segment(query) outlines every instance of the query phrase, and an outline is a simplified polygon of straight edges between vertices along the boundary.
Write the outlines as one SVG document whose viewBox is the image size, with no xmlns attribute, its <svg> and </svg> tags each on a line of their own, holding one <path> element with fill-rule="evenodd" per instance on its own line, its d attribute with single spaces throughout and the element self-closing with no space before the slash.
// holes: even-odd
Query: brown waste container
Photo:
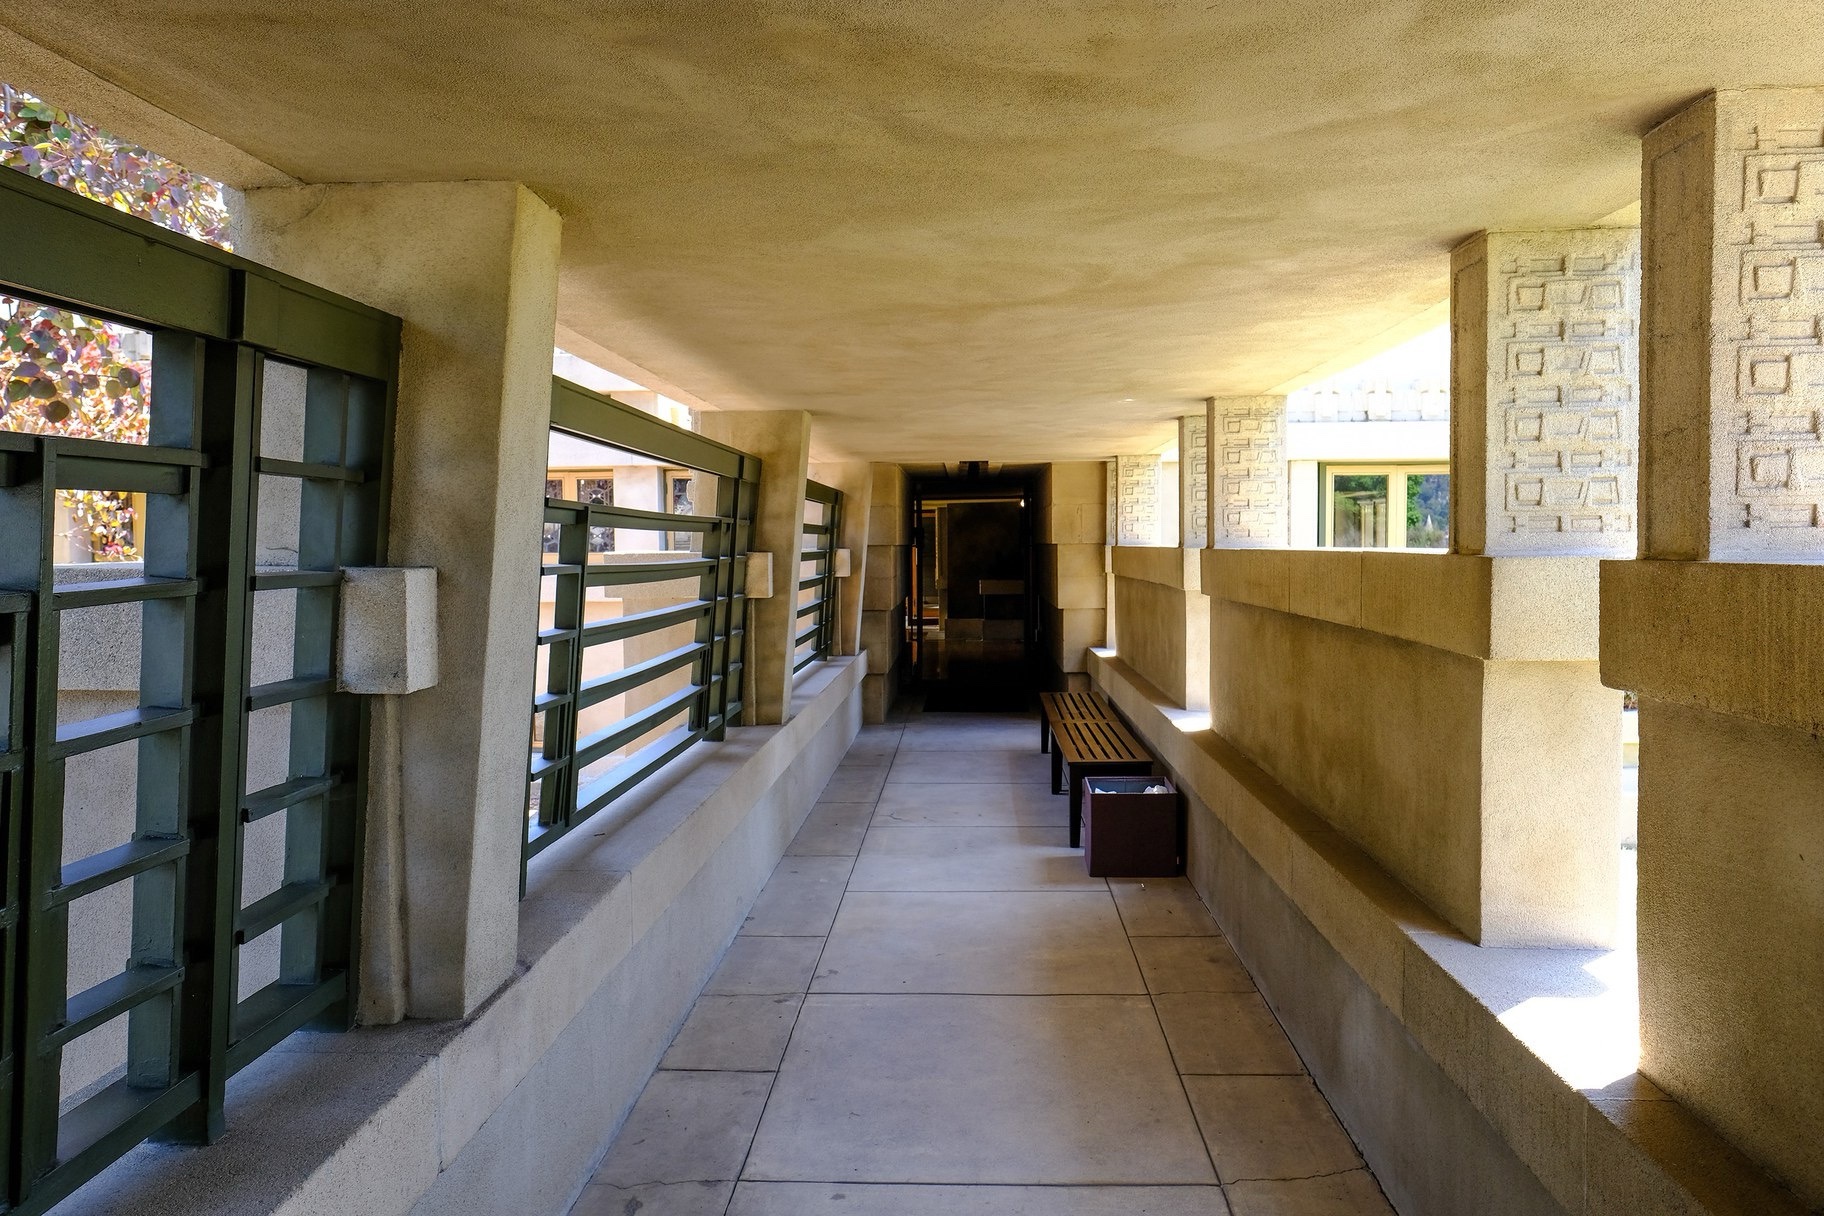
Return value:
<svg viewBox="0 0 1824 1216">
<path fill-rule="evenodd" d="M 1180 796 L 1169 779 L 1162 777 L 1092 776 L 1084 778 L 1082 831 L 1087 872 L 1094 877 L 1169 877 L 1182 873 Z"/>
</svg>

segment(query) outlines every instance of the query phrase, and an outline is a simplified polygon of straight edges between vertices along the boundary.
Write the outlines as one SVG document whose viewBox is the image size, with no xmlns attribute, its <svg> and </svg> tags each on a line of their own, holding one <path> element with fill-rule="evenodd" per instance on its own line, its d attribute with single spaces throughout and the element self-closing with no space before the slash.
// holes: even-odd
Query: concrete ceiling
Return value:
<svg viewBox="0 0 1824 1216">
<path fill-rule="evenodd" d="M 1706 88 L 1824 82 L 1824 7 L 1811 0 L 1275 0 L 1184 3 L 956 0 L 770 0 L 372 4 L 371 0 L 31 0 L 4 15 L 21 35 L 285 173 L 305 181 L 499 178 L 524 180 L 565 214 L 562 324 L 676 391 L 721 408 L 808 408 L 822 455 L 934 460 L 1096 457 L 1154 447 L 1202 396 L 1264 392 L 1402 333 L 1447 294 L 1446 250 L 1476 228 L 1588 224 L 1637 197 L 1639 134 Z"/>
</svg>

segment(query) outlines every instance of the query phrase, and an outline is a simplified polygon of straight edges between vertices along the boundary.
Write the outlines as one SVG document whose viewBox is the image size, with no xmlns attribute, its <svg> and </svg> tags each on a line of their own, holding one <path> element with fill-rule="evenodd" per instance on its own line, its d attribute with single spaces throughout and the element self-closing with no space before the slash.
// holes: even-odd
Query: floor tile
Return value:
<svg viewBox="0 0 1824 1216">
<path fill-rule="evenodd" d="M 1226 1184 L 1240 1180 L 1295 1179 L 1362 1168 L 1361 1162 L 1350 1139 L 1308 1077 L 1250 1076 L 1190 1076 L 1182 1078 L 1218 1171 Z"/>
<path fill-rule="evenodd" d="M 1225 939 L 1217 936 L 1189 937 L 1135 937 L 1132 944 L 1150 992 L 1156 994 L 1195 992 L 1255 992 L 1255 985 Z"/>
<path fill-rule="evenodd" d="M 670 1183 L 729 1180 L 737 1177 L 774 1078 L 770 1074 L 660 1071 L 653 1075 L 593 1178 L 591 1183 L 625 1188 Z"/>
<path fill-rule="evenodd" d="M 854 856 L 859 850 L 874 812 L 873 803 L 832 803 L 814 805 L 787 851 L 787 856 Z"/>
<path fill-rule="evenodd" d="M 1109 884 L 1122 915 L 1129 936 L 1218 936 L 1220 932 L 1194 888 L 1183 878 L 1161 879 L 1110 879 Z"/>
<path fill-rule="evenodd" d="M 1233 1216 L 1395 1216 L 1374 1178 L 1364 1169 L 1324 1177 L 1286 1181 L 1233 1183 L 1229 1191 Z"/>
<path fill-rule="evenodd" d="M 1068 797 L 1050 794 L 1047 786 L 1025 783 L 982 784 L 948 783 L 939 785 L 887 784 L 876 805 L 876 823 L 886 824 L 953 826 L 1068 826 Z"/>
<path fill-rule="evenodd" d="M 922 715 L 907 724 L 900 738 L 900 747 L 906 751 L 941 751 L 961 749 L 995 749 L 1038 753 L 1039 729 L 1037 717 L 964 714 Z"/>
<path fill-rule="evenodd" d="M 732 1181 L 702 1181 L 681 1183 L 623 1187 L 593 1184 L 585 1188 L 570 1212 L 570 1216 L 624 1216 L 636 1212 L 643 1216 L 723 1216 L 736 1184 Z"/>
<path fill-rule="evenodd" d="M 1190 993 L 1154 995 L 1155 1007 L 1181 1074 L 1298 1074 L 1304 1072 L 1302 1062 L 1262 997 L 1251 993 Z"/>
<path fill-rule="evenodd" d="M 805 1216 L 818 1213 L 845 1216 L 1224 1216 L 1228 1211 L 1220 1188 L 1213 1186 L 1144 1187 L 974 1186 L 741 1182 L 728 1216 Z"/>
<path fill-rule="evenodd" d="M 740 936 L 731 943 L 720 965 L 702 991 L 707 995 L 770 995 L 800 993 L 806 991 L 824 945 L 823 937 L 784 937 Z"/>
<path fill-rule="evenodd" d="M 817 802 L 840 802 L 847 803 L 872 802 L 877 798 L 890 772 L 887 762 L 865 765 L 839 765 L 817 798 Z"/>
<path fill-rule="evenodd" d="M 849 882 L 850 891 L 1005 891 L 1063 889 L 1107 891 L 1106 881 L 1087 874 L 1081 851 L 1068 847 L 1068 828 L 952 827 L 888 824 L 875 826 L 867 835 Z"/>
<path fill-rule="evenodd" d="M 802 997 L 794 995 L 701 995 L 660 1063 L 660 1069 L 748 1071 L 775 1071 L 784 1052 Z"/>
<path fill-rule="evenodd" d="M 1210 1183 L 1214 1178 L 1152 1011 L 1145 997 L 813 996 L 807 998 L 743 1174 L 745 1179 L 1019 1184 Z"/>
<path fill-rule="evenodd" d="M 851 892 L 843 904 L 811 987 L 816 992 L 1039 994 L 1144 993 L 1144 985 L 1111 901 L 1105 892 L 895 893 Z"/>
<path fill-rule="evenodd" d="M 753 936 L 822 936 L 827 933 L 842 899 L 844 887 L 853 862 L 850 858 L 808 857 L 783 859 L 752 907 L 740 933 Z"/>
<path fill-rule="evenodd" d="M 1020 751 L 944 749 L 918 750 L 901 746 L 886 781 L 892 784 L 914 783 L 927 784 L 991 784 L 1024 783 L 1048 789 L 1050 778 L 1050 757 L 1038 753 L 1035 748 Z"/>
</svg>

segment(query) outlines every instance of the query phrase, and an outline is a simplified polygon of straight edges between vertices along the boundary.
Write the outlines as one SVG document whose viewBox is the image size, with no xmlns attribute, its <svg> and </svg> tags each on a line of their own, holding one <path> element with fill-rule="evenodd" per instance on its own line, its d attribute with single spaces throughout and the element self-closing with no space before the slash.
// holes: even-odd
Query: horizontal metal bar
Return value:
<svg viewBox="0 0 1824 1216">
<path fill-rule="evenodd" d="M 795 675 L 814 663 L 826 657 L 820 652 L 814 650 L 809 654 L 797 662 L 793 669 Z"/>
<path fill-rule="evenodd" d="M 0 752 L 0 774 L 9 773 L 21 770 L 23 766 L 24 758 L 22 753 L 10 752 Z"/>
<path fill-rule="evenodd" d="M 571 563 L 546 563 L 541 567 L 540 576 L 573 575 L 582 573 L 585 567 L 581 564 Z"/>
<path fill-rule="evenodd" d="M 698 600 L 683 605 L 649 610 L 630 614 L 587 626 L 582 631 L 583 645 L 590 646 L 639 635 L 670 626 L 695 620 L 711 611 L 716 601 Z"/>
<path fill-rule="evenodd" d="M 585 522 L 590 526 L 625 527 L 634 530 L 708 532 L 733 521 L 719 516 L 658 512 L 611 504 L 585 503 L 581 501 L 546 499 L 548 513 L 553 506 L 566 510 L 566 514 L 583 513 L 587 518 L 574 520 L 578 525 Z M 554 520 L 547 518 L 547 522 L 572 522 L 568 520 Z"/>
<path fill-rule="evenodd" d="M 827 549 L 804 549 L 800 555 L 800 561 L 822 561 L 831 557 L 831 551 Z"/>
<path fill-rule="evenodd" d="M 101 717 L 60 725 L 57 729 L 56 741 L 48 751 L 52 759 L 60 759 L 97 750 L 151 734 L 187 727 L 195 721 L 195 708 L 140 707 Z"/>
<path fill-rule="evenodd" d="M 583 790 L 579 799 L 579 808 L 572 820 L 573 825 L 598 811 L 654 773 L 704 737 L 706 732 L 691 729 L 687 726 L 678 728 L 645 747 Z"/>
<path fill-rule="evenodd" d="M 606 395 L 589 390 L 558 377 L 553 377 L 550 418 L 550 427 L 670 463 L 723 476 L 757 481 L 760 474 L 759 459 L 668 423 Z"/>
<path fill-rule="evenodd" d="M 831 524 L 806 522 L 802 526 L 802 532 L 814 535 L 829 535 L 833 530 Z"/>
<path fill-rule="evenodd" d="M 188 854 L 191 846 L 188 838 L 148 836 L 136 839 L 61 867 L 59 884 L 43 894 L 39 906 L 47 909 L 63 905 L 149 869 L 174 862 Z"/>
<path fill-rule="evenodd" d="M 63 1022 L 46 1034 L 40 1044 L 40 1050 L 48 1054 L 161 993 L 176 987 L 183 979 L 184 969 L 179 965 L 139 965 L 130 967 L 118 974 L 68 998 Z"/>
<path fill-rule="evenodd" d="M 540 780 L 568 766 L 572 760 L 570 756 L 545 757 L 541 755 L 532 757 L 528 773 L 529 780 Z"/>
<path fill-rule="evenodd" d="M 586 682 L 580 692 L 578 699 L 579 708 L 588 708 L 629 691 L 691 662 L 709 650 L 710 643 L 702 642 L 682 646 L 618 672 Z"/>
<path fill-rule="evenodd" d="M 611 727 L 580 739 L 574 750 L 574 762 L 580 769 L 649 732 L 668 719 L 688 710 L 708 691 L 700 686 L 692 686 L 666 697 Z"/>
<path fill-rule="evenodd" d="M 67 456 L 56 460 L 54 476 L 57 488 L 72 490 L 107 491 L 156 495 L 180 495 L 186 493 L 191 472 L 188 467 L 76 456 Z"/>
<path fill-rule="evenodd" d="M 76 1106 L 57 1121 L 57 1168 L 33 1182 L 29 1200 L 15 1211 L 42 1212 L 75 1190 L 121 1154 L 122 1147 L 142 1141 L 199 1101 L 202 1092 L 199 1074 L 187 1074 L 165 1089 L 135 1087 L 124 1080 L 116 1081 Z"/>
<path fill-rule="evenodd" d="M 287 919 L 323 901 L 334 885 L 332 880 L 287 883 L 272 893 L 237 911 L 235 918 L 235 944 L 242 945 L 256 939 Z"/>
<path fill-rule="evenodd" d="M 199 580 L 146 577 L 137 577 L 99 582 L 55 585 L 53 589 L 53 607 L 59 610 L 71 610 L 106 605 L 195 596 L 200 588 Z"/>
<path fill-rule="evenodd" d="M 241 808 L 242 821 L 249 824 L 298 804 L 328 793 L 341 783 L 338 775 L 299 777 L 255 791 L 243 800 Z"/>
<path fill-rule="evenodd" d="M 818 574 L 801 578 L 797 587 L 801 590 L 809 589 L 823 585 L 829 577 L 827 574 Z"/>
<path fill-rule="evenodd" d="M 805 499 L 828 505 L 834 505 L 841 497 L 841 492 L 835 488 L 812 480 L 806 480 Z"/>
<path fill-rule="evenodd" d="M 72 459 L 90 460 L 121 464 L 140 464 L 186 468 L 206 468 L 211 463 L 203 453 L 194 449 L 53 436 L 42 439 L 59 463 Z"/>
<path fill-rule="evenodd" d="M 30 608 L 31 598 L 29 594 L 23 592 L 7 591 L 0 591 L 0 615 L 10 615 L 28 612 Z"/>
<path fill-rule="evenodd" d="M 572 639 L 578 636 L 579 632 L 576 628 L 552 628 L 540 630 L 536 636 L 537 645 L 546 645 L 556 642 Z"/>
<path fill-rule="evenodd" d="M 340 585 L 344 577 L 343 570 L 330 570 L 257 571 L 251 578 L 252 589 L 256 592 L 297 588 L 331 587 Z"/>
<path fill-rule="evenodd" d="M 247 706 L 250 711 L 268 708 L 310 698 L 329 695 L 336 690 L 335 680 L 328 677 L 305 677 L 273 682 L 256 686 L 249 691 Z"/>
<path fill-rule="evenodd" d="M 823 627 L 821 622 L 817 622 L 795 636 L 795 645 L 801 645 L 813 639 L 821 632 Z"/>
<path fill-rule="evenodd" d="M 542 713 L 568 704 L 572 699 L 569 694 L 544 693 L 535 695 L 533 706 L 533 713 Z"/>
<path fill-rule="evenodd" d="M 797 619 L 819 612 L 830 602 L 827 596 L 809 602 L 799 607 L 794 614 Z"/>
<path fill-rule="evenodd" d="M 592 587 L 613 586 L 641 583 L 671 581 L 700 576 L 713 570 L 717 563 L 712 559 L 690 559 L 686 560 L 648 562 L 590 566 L 585 575 L 587 584 Z"/>
<path fill-rule="evenodd" d="M 232 1039 L 227 1052 L 227 1063 L 230 1074 L 240 1070 L 344 997 L 347 991 L 347 975 L 339 972 L 311 985 L 275 983 L 266 986 L 236 1005 L 232 1022 Z"/>
<path fill-rule="evenodd" d="M 359 469 L 330 464 L 293 461 L 262 457 L 257 462 L 258 472 L 265 475 L 283 476 L 308 480 L 333 481 L 353 483 L 365 482 L 365 473 Z"/>
</svg>

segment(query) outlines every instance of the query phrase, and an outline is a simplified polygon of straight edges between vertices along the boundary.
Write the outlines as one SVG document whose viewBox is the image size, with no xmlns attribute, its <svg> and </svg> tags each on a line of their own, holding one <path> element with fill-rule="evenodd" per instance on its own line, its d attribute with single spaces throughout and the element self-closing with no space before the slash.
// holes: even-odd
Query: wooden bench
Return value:
<svg viewBox="0 0 1824 1216">
<path fill-rule="evenodd" d="M 1040 695 L 1041 712 L 1040 719 L 1040 749 L 1042 753 L 1050 752 L 1054 723 L 1067 720 L 1087 720 L 1106 719 L 1112 716 L 1095 693 L 1087 691 L 1071 692 L 1045 692 Z M 1058 778 L 1054 767 L 1053 788 L 1057 792 Z"/>
<path fill-rule="evenodd" d="M 1061 766 L 1068 775 L 1069 811 L 1069 841 L 1071 848 L 1080 847 L 1083 780 L 1091 775 L 1153 775 L 1153 759 L 1122 723 L 1110 716 L 1092 720 L 1064 719 L 1054 723 L 1054 771 Z"/>
</svg>

